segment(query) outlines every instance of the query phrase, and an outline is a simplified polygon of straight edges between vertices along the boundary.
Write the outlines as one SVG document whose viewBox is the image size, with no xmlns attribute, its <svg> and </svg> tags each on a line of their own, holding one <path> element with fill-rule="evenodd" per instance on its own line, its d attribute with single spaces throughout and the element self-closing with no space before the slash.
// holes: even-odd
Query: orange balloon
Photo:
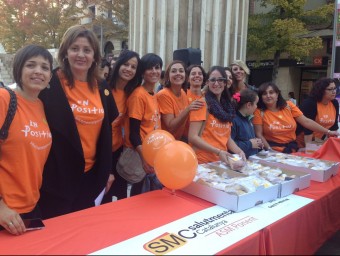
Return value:
<svg viewBox="0 0 340 256">
<path fill-rule="evenodd" d="M 142 146 L 142 153 L 145 160 L 149 165 L 153 167 L 154 165 L 154 160 L 157 152 L 165 145 L 175 140 L 174 136 L 168 132 L 164 130 L 155 130 L 146 135 L 146 136 L 143 141 Z"/>
<path fill-rule="evenodd" d="M 193 149 L 187 144 L 181 141 L 174 141 L 167 144 L 160 149 L 156 155 L 154 163 L 154 168 L 157 176 L 160 182 L 166 187 L 170 189 L 180 189 L 185 187 L 189 185 L 193 180 L 196 174 L 198 163 L 197 157 Z"/>
</svg>

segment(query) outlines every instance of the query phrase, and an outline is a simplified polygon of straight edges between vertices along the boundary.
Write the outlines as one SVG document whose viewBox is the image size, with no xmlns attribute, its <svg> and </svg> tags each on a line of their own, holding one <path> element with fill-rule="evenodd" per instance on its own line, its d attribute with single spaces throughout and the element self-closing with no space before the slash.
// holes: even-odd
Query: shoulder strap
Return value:
<svg viewBox="0 0 340 256">
<path fill-rule="evenodd" d="M 8 91 L 10 95 L 10 100 L 8 109 L 6 117 L 4 122 L 0 130 L 0 142 L 6 140 L 8 136 L 8 131 L 13 119 L 16 112 L 17 106 L 17 99 L 15 94 L 14 91 L 7 87 L 1 87 Z"/>
</svg>

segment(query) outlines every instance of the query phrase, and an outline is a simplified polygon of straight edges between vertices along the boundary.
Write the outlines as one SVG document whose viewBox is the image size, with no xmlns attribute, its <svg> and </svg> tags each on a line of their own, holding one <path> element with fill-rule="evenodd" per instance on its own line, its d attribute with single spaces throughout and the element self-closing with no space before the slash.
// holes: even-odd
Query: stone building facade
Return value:
<svg viewBox="0 0 340 256">
<path fill-rule="evenodd" d="M 173 52 L 178 49 L 193 48 L 201 50 L 201 58 L 202 64 L 206 70 L 213 65 L 221 65 L 226 66 L 236 59 L 241 59 L 245 61 L 246 55 L 246 47 L 248 22 L 249 0 L 139 0 L 130 0 L 130 17 L 129 40 L 129 49 L 136 51 L 142 56 L 147 53 L 152 52 L 160 55 L 166 65 L 173 60 Z"/>
</svg>

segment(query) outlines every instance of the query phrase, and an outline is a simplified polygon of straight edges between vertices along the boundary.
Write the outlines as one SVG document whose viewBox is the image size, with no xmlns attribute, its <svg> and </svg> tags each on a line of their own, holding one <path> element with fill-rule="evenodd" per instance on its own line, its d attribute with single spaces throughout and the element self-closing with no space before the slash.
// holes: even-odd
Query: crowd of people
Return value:
<svg viewBox="0 0 340 256">
<path fill-rule="evenodd" d="M 199 164 L 221 160 L 228 164 L 233 153 L 245 159 L 263 149 L 292 153 L 299 149 L 295 134 L 303 134 L 302 144 L 317 138 L 325 139 L 330 136 L 338 136 L 338 124 L 339 106 L 335 100 L 336 87 L 333 80 L 326 78 L 316 82 L 306 103 L 301 105 L 301 110 L 290 101 L 284 100 L 277 85 L 271 82 L 263 84 L 257 88 L 246 83 L 250 71 L 242 61 L 236 59 L 229 67 L 213 66 L 206 72 L 201 65 L 186 66 L 182 61 L 174 60 L 163 70 L 163 62 L 159 55 L 150 52 L 141 57 L 136 51 L 123 50 L 117 59 L 101 60 L 99 43 L 94 33 L 80 25 L 68 28 L 63 37 L 58 54 L 58 67 L 52 71 L 52 56 L 46 49 L 35 45 L 28 45 L 17 51 L 14 59 L 13 72 L 17 87 L 14 91 L 17 101 L 14 118 L 8 130 L 9 137 L 0 141 L 0 225 L 13 235 L 24 234 L 25 228 L 22 220 L 26 218 L 50 218 L 95 206 L 99 197 L 102 204 L 111 202 L 113 197 L 120 199 L 126 198 L 129 179 L 123 174 L 126 169 L 132 169 L 138 174 L 133 180 L 131 196 L 140 194 L 143 190 L 143 182 L 146 177 L 155 173 L 154 168 L 143 159 L 143 141 L 147 134 L 157 129 L 164 129 L 180 140 L 190 144 L 196 152 Z M 10 97 L 8 90 L 0 89 L 0 125 L 5 122 L 6 113 L 14 110 L 9 107 Z"/>
</svg>

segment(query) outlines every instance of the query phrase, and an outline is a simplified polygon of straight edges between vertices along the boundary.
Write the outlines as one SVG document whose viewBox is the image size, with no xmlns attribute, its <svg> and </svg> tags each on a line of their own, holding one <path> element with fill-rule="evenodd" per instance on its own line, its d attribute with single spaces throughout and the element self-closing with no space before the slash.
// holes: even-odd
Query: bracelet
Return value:
<svg viewBox="0 0 340 256">
<path fill-rule="evenodd" d="M 327 133 L 327 135 L 329 135 L 331 131 L 332 130 L 328 130 Z"/>
</svg>

